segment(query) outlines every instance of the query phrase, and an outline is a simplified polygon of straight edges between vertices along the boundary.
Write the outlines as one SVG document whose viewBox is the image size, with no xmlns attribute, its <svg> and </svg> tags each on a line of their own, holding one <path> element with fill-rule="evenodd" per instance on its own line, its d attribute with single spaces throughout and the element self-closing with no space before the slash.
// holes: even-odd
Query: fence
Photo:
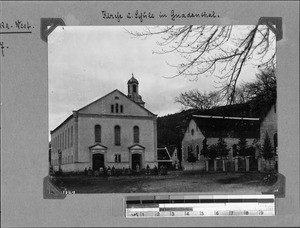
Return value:
<svg viewBox="0 0 300 228">
<path fill-rule="evenodd" d="M 262 159 L 264 158 L 246 157 L 236 157 L 232 160 L 229 160 L 217 159 L 214 160 L 208 159 L 205 161 L 205 170 L 209 172 L 213 171 L 226 172 L 224 171 L 231 172 L 239 172 L 260 171 L 266 171 L 268 172 L 273 171 L 277 171 L 277 159 L 275 158 L 268 160 Z"/>
</svg>

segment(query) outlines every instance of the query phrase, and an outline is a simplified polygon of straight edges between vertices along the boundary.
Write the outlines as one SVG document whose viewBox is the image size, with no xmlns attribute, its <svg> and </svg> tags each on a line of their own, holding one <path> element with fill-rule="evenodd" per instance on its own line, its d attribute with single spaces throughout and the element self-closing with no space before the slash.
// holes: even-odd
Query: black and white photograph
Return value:
<svg viewBox="0 0 300 228">
<path fill-rule="evenodd" d="M 76 193 L 152 193 L 173 192 L 249 194 L 273 193 L 272 189 L 278 178 L 278 152 L 276 60 L 276 36 L 267 25 L 179 25 L 177 26 L 59 26 L 48 36 L 49 148 L 49 173 L 53 184 L 61 191 Z"/>
<path fill-rule="evenodd" d="M 1 227 L 249 227 L 300 227 L 299 213 L 299 39 L 299 2 L 294 1 L 158 1 L 1 1 L 0 6 L 0 119 Z"/>
</svg>

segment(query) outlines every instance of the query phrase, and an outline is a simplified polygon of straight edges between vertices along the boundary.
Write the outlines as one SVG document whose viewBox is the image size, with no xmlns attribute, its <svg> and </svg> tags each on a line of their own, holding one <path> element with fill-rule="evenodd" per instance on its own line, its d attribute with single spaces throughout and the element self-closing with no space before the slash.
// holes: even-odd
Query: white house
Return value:
<svg viewBox="0 0 300 228">
<path fill-rule="evenodd" d="M 208 147 L 218 143 L 219 138 L 223 138 L 226 144 L 228 149 L 230 149 L 228 157 L 231 160 L 233 157 L 233 151 L 242 136 L 246 138 L 248 145 L 254 145 L 258 142 L 260 137 L 259 118 L 230 117 L 220 116 L 194 115 L 190 121 L 183 138 L 182 143 L 182 165 L 185 169 L 189 169 L 191 167 L 199 169 L 203 169 L 205 166 L 204 158 L 201 155 L 201 151 L 203 147 L 203 140 L 206 139 Z M 197 160 L 195 164 L 190 164 L 188 161 L 188 157 L 189 153 L 194 154 Z"/>
<path fill-rule="evenodd" d="M 277 124 L 277 115 L 276 104 L 273 104 L 265 116 L 261 119 L 260 130 L 260 139 L 262 144 L 266 136 L 267 133 L 270 138 L 271 142 L 274 149 L 275 154 L 278 154 L 278 143 Z"/>
</svg>

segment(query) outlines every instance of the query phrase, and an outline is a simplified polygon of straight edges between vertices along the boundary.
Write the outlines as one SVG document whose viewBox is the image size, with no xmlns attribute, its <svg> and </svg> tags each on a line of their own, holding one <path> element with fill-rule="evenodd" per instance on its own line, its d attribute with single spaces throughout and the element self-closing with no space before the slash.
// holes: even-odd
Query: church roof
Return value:
<svg viewBox="0 0 300 228">
<path fill-rule="evenodd" d="M 117 91 L 119 94 L 123 96 L 131 102 L 132 102 L 142 109 L 144 109 L 149 115 L 154 116 L 156 117 L 157 115 L 153 113 L 144 107 L 135 102 L 129 98 L 123 93 L 117 89 L 116 89 L 111 92 L 96 100 L 77 110 L 74 112 L 79 112 L 89 106 L 92 105 L 100 100 L 105 98 L 113 93 Z M 52 129 L 51 133 L 54 132 L 62 126 L 69 120 L 72 118 L 73 118 L 73 114 L 72 114 L 66 119 L 58 126 L 53 130 Z"/>
<path fill-rule="evenodd" d="M 135 78 L 134 77 L 132 73 L 132 77 L 128 80 L 127 84 L 131 84 L 134 83 L 139 84 L 138 80 Z"/>
<path fill-rule="evenodd" d="M 157 115 L 153 113 L 144 107 L 140 105 L 126 96 L 126 95 L 117 89 L 113 90 L 113 91 L 98 99 L 79 109 L 77 111 L 79 112 L 85 108 L 95 103 L 100 100 L 105 98 L 113 93 L 117 91 L 119 93 L 131 102 L 135 103 L 139 107 L 143 109 L 149 113 L 150 115 L 157 116 Z"/>
</svg>

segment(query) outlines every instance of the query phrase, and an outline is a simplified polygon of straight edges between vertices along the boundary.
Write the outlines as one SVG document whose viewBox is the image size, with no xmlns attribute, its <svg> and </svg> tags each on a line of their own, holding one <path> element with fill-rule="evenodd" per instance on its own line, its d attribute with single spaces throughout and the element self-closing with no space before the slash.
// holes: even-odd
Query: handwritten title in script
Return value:
<svg viewBox="0 0 300 228">
<path fill-rule="evenodd" d="M 182 19 L 203 18 L 219 18 L 220 16 L 214 11 L 209 12 L 205 11 L 201 12 L 187 12 L 183 13 L 178 11 L 172 10 L 171 11 L 167 13 L 163 12 L 156 13 L 148 11 L 141 11 L 137 10 L 130 12 L 124 13 L 118 12 L 120 11 L 114 12 L 110 12 L 102 9 L 101 14 L 101 18 L 107 20 L 111 20 L 119 22 L 122 22 L 122 20 L 135 20 L 140 22 L 141 23 L 148 21 L 152 19 L 170 19 L 175 22 L 176 21 Z"/>
</svg>

